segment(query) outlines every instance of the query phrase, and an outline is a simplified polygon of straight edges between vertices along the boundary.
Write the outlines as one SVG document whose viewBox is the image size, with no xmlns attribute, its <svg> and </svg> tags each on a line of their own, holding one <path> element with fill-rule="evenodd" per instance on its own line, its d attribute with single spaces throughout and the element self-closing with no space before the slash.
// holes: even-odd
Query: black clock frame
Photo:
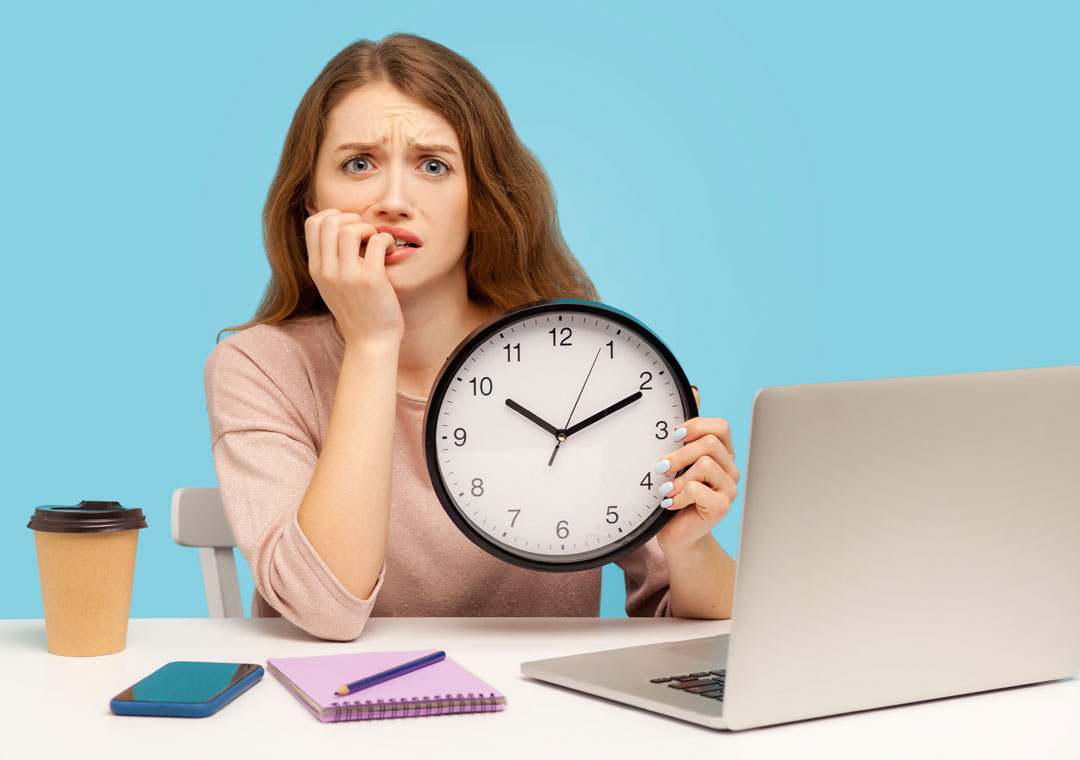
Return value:
<svg viewBox="0 0 1080 760">
<path fill-rule="evenodd" d="M 478 546 L 494 556 L 510 564 L 528 569 L 552 572 L 571 572 L 587 570 L 618 560 L 639 548 L 650 539 L 673 517 L 673 512 L 659 508 L 634 531 L 610 546 L 611 550 L 597 556 L 570 562 L 534 559 L 508 551 L 477 528 L 461 513 L 443 480 L 438 464 L 438 417 L 433 411 L 440 409 L 451 382 L 464 362 L 477 346 L 507 326 L 554 311 L 577 311 L 585 315 L 590 314 L 618 324 L 645 337 L 666 362 L 681 394 L 688 419 L 698 416 L 698 409 L 687 377 L 671 351 L 648 327 L 629 314 L 616 308 L 589 300 L 568 298 L 556 298 L 533 301 L 503 312 L 474 329 L 447 358 L 436 379 L 426 407 L 423 425 L 427 468 L 432 485 L 445 512 L 462 533 Z M 684 467 L 675 476 L 679 476 L 690 467 Z"/>
</svg>

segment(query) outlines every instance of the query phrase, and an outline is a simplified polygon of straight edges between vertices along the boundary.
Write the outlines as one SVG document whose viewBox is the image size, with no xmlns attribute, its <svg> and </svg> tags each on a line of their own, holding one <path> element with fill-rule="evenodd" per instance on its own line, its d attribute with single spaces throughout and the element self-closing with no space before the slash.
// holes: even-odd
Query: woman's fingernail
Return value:
<svg viewBox="0 0 1080 760">
<path fill-rule="evenodd" d="M 658 490 L 660 495 L 665 496 L 672 491 L 674 487 L 673 482 L 669 481 L 663 483 Z"/>
<path fill-rule="evenodd" d="M 684 426 L 676 429 L 673 438 L 675 441 L 679 441 L 683 439 L 687 434 L 687 430 Z"/>
<path fill-rule="evenodd" d="M 670 507 L 673 503 L 673 500 L 670 498 L 666 498 L 661 501 L 660 506 L 666 509 Z"/>
<path fill-rule="evenodd" d="M 655 466 L 655 472 L 658 474 L 663 474 L 667 472 L 670 468 L 670 464 L 669 460 L 665 459 L 658 462 Z"/>
</svg>

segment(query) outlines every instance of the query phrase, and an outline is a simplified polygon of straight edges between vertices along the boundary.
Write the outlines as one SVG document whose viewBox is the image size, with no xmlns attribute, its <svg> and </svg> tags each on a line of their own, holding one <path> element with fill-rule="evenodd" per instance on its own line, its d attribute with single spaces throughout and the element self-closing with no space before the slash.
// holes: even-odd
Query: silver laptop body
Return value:
<svg viewBox="0 0 1080 760">
<path fill-rule="evenodd" d="M 754 398 L 731 635 L 635 647 L 522 663 L 528 676 L 716 728 L 741 729 L 1069 677 L 1080 669 L 1080 366 L 764 388 Z M 722 701 L 649 681 L 653 678 L 726 670 Z"/>
</svg>

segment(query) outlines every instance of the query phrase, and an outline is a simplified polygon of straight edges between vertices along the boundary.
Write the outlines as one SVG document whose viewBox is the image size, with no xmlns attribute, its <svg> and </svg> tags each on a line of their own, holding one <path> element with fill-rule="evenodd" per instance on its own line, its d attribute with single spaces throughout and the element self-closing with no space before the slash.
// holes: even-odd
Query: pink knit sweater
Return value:
<svg viewBox="0 0 1080 760">
<path fill-rule="evenodd" d="M 334 576 L 298 526 L 297 511 L 311 479 L 327 431 L 345 345 L 329 314 L 272 325 L 260 325 L 228 335 L 209 353 L 204 372 L 212 449 L 220 492 L 239 549 L 251 567 L 256 589 L 251 610 L 252 617 L 284 617 L 316 637 L 335 640 L 355 640 L 369 616 L 595 616 L 599 614 L 601 569 L 570 573 L 547 573 L 511 566 L 484 552 L 458 531 L 439 504 L 427 472 L 421 428 L 427 400 L 398 390 L 393 448 L 391 508 L 387 553 L 381 575 L 369 599 L 356 598 Z M 668 616 L 668 569 L 655 538 L 617 563 L 626 572 L 626 613 L 632 616 Z"/>
</svg>

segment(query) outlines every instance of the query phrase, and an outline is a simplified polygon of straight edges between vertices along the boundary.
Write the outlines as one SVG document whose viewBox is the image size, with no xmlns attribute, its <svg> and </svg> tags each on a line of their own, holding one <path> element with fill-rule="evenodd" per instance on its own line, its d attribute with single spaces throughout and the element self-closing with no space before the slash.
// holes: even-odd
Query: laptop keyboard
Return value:
<svg viewBox="0 0 1080 760">
<path fill-rule="evenodd" d="M 650 679 L 652 684 L 666 684 L 668 687 L 681 690 L 708 698 L 722 701 L 723 697 L 726 669 L 721 669 L 712 670 L 680 675 L 669 676 Z"/>
</svg>

